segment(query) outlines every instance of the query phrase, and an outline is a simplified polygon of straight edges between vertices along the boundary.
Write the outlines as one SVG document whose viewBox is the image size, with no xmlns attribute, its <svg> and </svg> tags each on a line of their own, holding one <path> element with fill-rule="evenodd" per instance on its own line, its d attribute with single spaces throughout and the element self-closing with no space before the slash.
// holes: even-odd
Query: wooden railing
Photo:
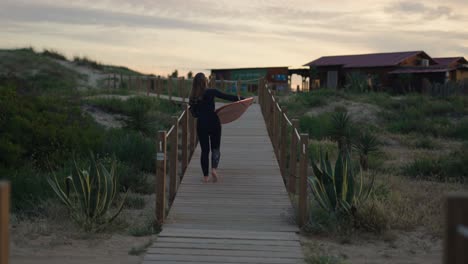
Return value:
<svg viewBox="0 0 468 264">
<path fill-rule="evenodd" d="M 9 218 L 10 196 L 10 187 L 9 183 L 4 181 L 0 181 L 0 264 L 9 264 Z"/>
<path fill-rule="evenodd" d="M 168 131 L 158 131 L 157 147 L 156 168 L 156 221 L 161 225 L 163 224 L 166 216 L 166 212 L 174 200 L 176 193 L 189 162 L 197 144 L 196 133 L 195 120 L 190 113 L 187 105 L 185 105 L 185 109 L 180 116 L 173 116 L 173 124 Z M 169 186 L 169 191 L 166 193 L 166 186 Z"/>
<path fill-rule="evenodd" d="M 268 131 L 278 162 L 283 179 L 289 194 L 295 201 L 297 198 L 297 224 L 302 227 L 306 223 L 308 214 L 307 211 L 308 206 L 307 183 L 308 159 L 308 134 L 300 134 L 298 130 L 299 121 L 296 119 L 291 120 L 287 115 L 287 109 L 279 105 L 277 96 L 275 98 L 275 92 L 269 88 L 269 84 L 263 80 L 259 80 L 259 90 L 258 99 Z"/>
</svg>

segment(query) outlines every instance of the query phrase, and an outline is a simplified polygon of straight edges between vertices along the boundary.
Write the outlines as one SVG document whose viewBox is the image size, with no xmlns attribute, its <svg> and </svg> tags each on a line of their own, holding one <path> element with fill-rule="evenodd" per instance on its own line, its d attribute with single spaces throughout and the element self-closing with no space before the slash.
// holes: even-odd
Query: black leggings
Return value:
<svg viewBox="0 0 468 264">
<path fill-rule="evenodd" d="M 208 176 L 209 164 L 209 153 L 211 148 L 211 164 L 212 168 L 217 168 L 219 163 L 220 155 L 220 146 L 221 130 L 221 126 L 218 121 L 210 124 L 206 124 L 205 122 L 198 122 L 197 127 L 198 138 L 200 143 L 202 153 L 201 154 L 201 163 L 202 169 L 204 176 Z"/>
</svg>

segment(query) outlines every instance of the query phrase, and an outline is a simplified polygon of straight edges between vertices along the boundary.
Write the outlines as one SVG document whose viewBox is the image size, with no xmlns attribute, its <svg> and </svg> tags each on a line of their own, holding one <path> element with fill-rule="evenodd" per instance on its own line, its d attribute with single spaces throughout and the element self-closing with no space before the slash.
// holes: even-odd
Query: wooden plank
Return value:
<svg viewBox="0 0 468 264">
<path fill-rule="evenodd" d="M 10 197 L 10 184 L 5 181 L 0 181 L 0 264 L 9 264 L 9 219 Z"/>
<path fill-rule="evenodd" d="M 235 249 L 217 249 L 195 248 L 197 249 L 189 248 L 182 248 L 178 247 L 174 248 L 154 247 L 148 249 L 147 252 L 149 254 L 159 254 L 176 255 L 209 256 L 229 256 L 258 257 L 262 258 L 266 257 L 273 258 L 289 258 L 293 259 L 302 258 L 302 252 L 298 251 L 283 251 L 263 250 L 258 249 L 254 246 L 251 246 L 251 248 L 247 250 L 243 249 L 233 250 Z"/>
<path fill-rule="evenodd" d="M 178 229 L 169 227 L 164 229 L 160 234 L 161 237 L 187 237 L 210 238 L 215 238 L 220 237 L 224 238 L 241 239 L 269 240 L 289 240 L 298 241 L 299 239 L 297 235 L 292 233 L 286 232 L 266 232 L 244 231 L 239 230 L 237 231 L 211 230 L 185 229 Z"/>
<path fill-rule="evenodd" d="M 228 256 L 208 256 L 186 255 L 169 255 L 161 254 L 155 255 L 151 254 L 147 254 L 143 263 L 149 263 L 146 261 L 153 261 L 151 260 L 160 261 L 185 261 L 189 263 L 192 261 L 196 261 L 208 263 L 218 262 L 221 263 L 252 263 L 287 264 L 297 263 L 298 259 L 292 258 L 274 258 L 258 257 Z"/>
<path fill-rule="evenodd" d="M 230 245 L 259 245 L 270 246 L 291 247 L 297 247 L 299 241 L 279 240 L 263 240 L 241 239 L 236 239 L 214 238 L 196 238 L 174 237 L 158 237 L 155 245 L 159 243 L 186 243 L 195 244 L 199 243 L 220 245 L 220 244 L 229 246 Z"/>
</svg>

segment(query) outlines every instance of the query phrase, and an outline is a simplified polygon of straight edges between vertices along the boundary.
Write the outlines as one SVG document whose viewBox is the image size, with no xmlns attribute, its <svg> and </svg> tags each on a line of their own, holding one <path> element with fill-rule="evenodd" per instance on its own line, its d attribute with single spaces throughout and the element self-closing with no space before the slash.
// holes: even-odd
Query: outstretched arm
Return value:
<svg viewBox="0 0 468 264">
<path fill-rule="evenodd" d="M 214 96 L 219 98 L 222 99 L 234 102 L 234 101 L 238 101 L 239 99 L 237 95 L 232 95 L 224 93 L 216 89 L 213 89 Z M 240 97 L 240 100 L 246 99 L 244 97 Z"/>
</svg>

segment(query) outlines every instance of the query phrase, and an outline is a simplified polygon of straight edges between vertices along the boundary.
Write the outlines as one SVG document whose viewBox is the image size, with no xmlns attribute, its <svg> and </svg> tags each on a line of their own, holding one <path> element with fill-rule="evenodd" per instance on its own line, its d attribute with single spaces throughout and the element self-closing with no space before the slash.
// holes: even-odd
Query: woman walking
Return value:
<svg viewBox="0 0 468 264">
<path fill-rule="evenodd" d="M 199 141 L 201 148 L 201 165 L 203 173 L 203 182 L 207 183 L 210 181 L 209 174 L 209 154 L 211 149 L 211 174 L 214 183 L 218 181 L 217 169 L 220 157 L 221 124 L 217 114 L 215 112 L 215 104 L 214 99 L 216 97 L 230 101 L 236 101 L 244 99 L 243 97 L 236 96 L 223 93 L 215 89 L 207 89 L 208 84 L 207 79 L 203 73 L 197 73 L 194 78 L 189 100 L 190 110 L 193 116 L 197 118 L 197 132 Z"/>
</svg>

